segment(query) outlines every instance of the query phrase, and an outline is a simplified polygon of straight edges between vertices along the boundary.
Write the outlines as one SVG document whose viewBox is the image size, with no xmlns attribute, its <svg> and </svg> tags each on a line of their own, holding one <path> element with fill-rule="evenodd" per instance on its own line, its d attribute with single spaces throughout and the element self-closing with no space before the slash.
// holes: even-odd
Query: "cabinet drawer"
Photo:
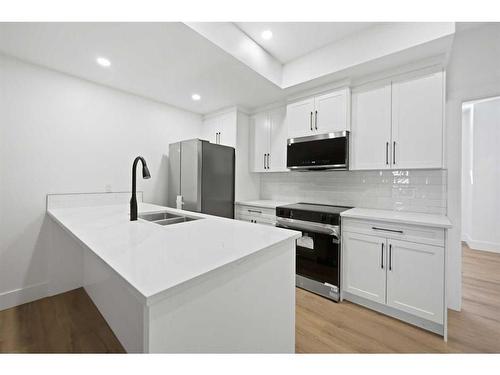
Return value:
<svg viewBox="0 0 500 375">
<path fill-rule="evenodd" d="M 342 230 L 346 232 L 358 233 L 378 236 L 386 238 L 420 243 L 438 246 L 445 246 L 445 230 L 441 228 L 435 228 L 416 225 L 401 224 L 378 221 L 370 221 L 347 218 L 342 218 Z"/>
<path fill-rule="evenodd" d="M 257 217 L 269 217 L 273 218 L 274 221 L 275 218 L 275 209 L 273 208 L 264 208 L 251 206 L 237 205 L 236 206 L 236 214 L 249 215 Z"/>
<path fill-rule="evenodd" d="M 240 215 L 235 218 L 238 220 L 256 223 L 259 224 L 263 224 L 273 226 L 276 224 L 274 220 L 266 218 L 257 218 L 252 216 L 244 215 Z"/>
</svg>

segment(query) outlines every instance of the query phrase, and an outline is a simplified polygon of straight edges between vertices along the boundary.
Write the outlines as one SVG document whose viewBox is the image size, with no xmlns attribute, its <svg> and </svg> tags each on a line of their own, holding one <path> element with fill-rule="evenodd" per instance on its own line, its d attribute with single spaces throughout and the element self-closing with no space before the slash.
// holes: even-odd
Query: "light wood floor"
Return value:
<svg viewBox="0 0 500 375">
<path fill-rule="evenodd" d="M 441 337 L 348 302 L 335 303 L 300 289 L 296 289 L 296 352 L 301 353 L 376 353 L 493 352 L 500 353 L 500 254 L 473 251 L 464 246 L 463 265 L 463 308 L 461 312 L 449 311 L 449 341 L 445 344 Z M 121 354 L 124 350 L 101 315 L 83 289 L 73 291 L 33 302 L 0 312 L 0 352 L 62 353 L 73 352 L 102 353 L 112 352 Z"/>
<path fill-rule="evenodd" d="M 124 349 L 116 338 L 104 319 L 86 293 L 84 289 L 80 288 L 69 292 L 46 298 L 5 310 L 0 312 L 0 352 L 31 353 L 123 353 Z"/>
<path fill-rule="evenodd" d="M 500 353 L 500 254 L 471 250 L 464 245 L 463 250 L 463 303 L 461 312 L 449 311 L 448 320 L 448 343 L 443 342 L 442 337 L 345 301 L 338 304 L 297 288 L 296 297 L 296 352 L 301 353 L 434 353 L 449 352 L 456 353 L 491 352 Z"/>
</svg>

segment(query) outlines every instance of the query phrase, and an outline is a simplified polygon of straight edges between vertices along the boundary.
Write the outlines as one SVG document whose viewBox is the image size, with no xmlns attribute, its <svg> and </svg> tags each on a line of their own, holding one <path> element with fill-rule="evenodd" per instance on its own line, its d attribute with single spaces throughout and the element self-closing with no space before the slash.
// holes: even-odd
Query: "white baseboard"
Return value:
<svg viewBox="0 0 500 375">
<path fill-rule="evenodd" d="M 23 288 L 17 289 L 11 291 L 0 293 L 0 311 L 13 307 L 36 300 L 47 296 L 47 282 L 41 282 L 43 283 L 34 284 Z"/>
<path fill-rule="evenodd" d="M 480 241 L 474 240 L 467 236 L 464 240 L 469 248 L 476 250 L 488 251 L 489 252 L 500 253 L 500 243 L 491 242 L 485 241 Z"/>
</svg>

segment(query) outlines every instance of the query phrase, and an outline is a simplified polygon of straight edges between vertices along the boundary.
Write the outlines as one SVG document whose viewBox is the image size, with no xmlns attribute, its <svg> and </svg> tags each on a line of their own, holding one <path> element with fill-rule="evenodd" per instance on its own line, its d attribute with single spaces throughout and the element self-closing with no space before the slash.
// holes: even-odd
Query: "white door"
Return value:
<svg viewBox="0 0 500 375">
<path fill-rule="evenodd" d="M 440 247 L 397 240 L 388 240 L 389 251 L 388 256 L 387 285 L 387 304 L 392 307 L 423 318 L 442 324 L 444 311 L 444 248 Z"/>
<path fill-rule="evenodd" d="M 267 171 L 267 163 L 266 156 L 270 149 L 270 123 L 268 114 L 264 112 L 265 113 L 259 113 L 251 117 L 252 144 L 251 147 L 251 162 L 253 172 L 263 172 Z"/>
<path fill-rule="evenodd" d="M 385 238 L 374 236 L 364 235 L 356 233 L 344 232 L 342 240 L 343 242 L 343 254 L 344 290 L 352 294 L 380 303 L 385 303 L 386 275 L 387 251 Z"/>
<path fill-rule="evenodd" d="M 364 91 L 354 92 L 352 95 L 352 122 L 350 138 L 351 140 L 351 152 L 350 169 L 356 170 L 383 169 L 391 168 L 391 85 L 380 87 Z"/>
<path fill-rule="evenodd" d="M 301 101 L 289 104 L 287 108 L 286 118 L 288 130 L 288 138 L 293 138 L 307 136 L 315 134 L 313 126 L 314 104 L 314 97 Z"/>
<path fill-rule="evenodd" d="M 285 107 L 269 112 L 270 130 L 270 142 L 269 171 L 275 172 L 284 171 L 289 171 L 286 167 L 287 145 L 287 130 L 285 120 Z"/>
<path fill-rule="evenodd" d="M 202 139 L 207 140 L 211 143 L 218 143 L 218 132 L 220 131 L 219 120 L 217 117 L 213 117 L 203 121 L 202 128 Z"/>
<path fill-rule="evenodd" d="M 350 130 L 349 121 L 349 90 L 347 89 L 340 90 L 315 97 L 315 111 L 313 119 L 313 128 L 315 133 L 320 134 L 335 132 L 339 131 Z"/>
<path fill-rule="evenodd" d="M 235 148 L 236 148 L 236 141 L 237 133 L 236 135 L 237 112 L 232 112 L 219 116 L 219 142 L 217 143 Z"/>
<path fill-rule="evenodd" d="M 408 81 L 393 83 L 392 90 L 392 160 L 393 168 L 440 168 L 444 165 L 442 159 L 443 151 L 443 98 L 444 94 L 443 73 L 439 72 L 425 77 Z"/>
</svg>

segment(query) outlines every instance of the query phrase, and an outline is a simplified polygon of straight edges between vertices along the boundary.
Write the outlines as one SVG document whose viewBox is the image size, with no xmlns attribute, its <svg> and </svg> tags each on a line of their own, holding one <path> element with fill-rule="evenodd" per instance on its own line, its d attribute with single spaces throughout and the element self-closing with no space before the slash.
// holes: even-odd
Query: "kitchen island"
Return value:
<svg viewBox="0 0 500 375">
<path fill-rule="evenodd" d="M 49 295 L 83 286 L 127 352 L 224 352 L 294 352 L 295 332 L 295 241 L 301 234 L 297 232 L 147 204 L 139 202 L 139 214 L 161 212 L 187 216 L 193 220 L 164 226 L 143 220 L 129 221 L 128 204 L 112 204 L 82 207 L 61 206 L 49 204 L 46 211 L 51 219 L 51 242 Z"/>
</svg>

